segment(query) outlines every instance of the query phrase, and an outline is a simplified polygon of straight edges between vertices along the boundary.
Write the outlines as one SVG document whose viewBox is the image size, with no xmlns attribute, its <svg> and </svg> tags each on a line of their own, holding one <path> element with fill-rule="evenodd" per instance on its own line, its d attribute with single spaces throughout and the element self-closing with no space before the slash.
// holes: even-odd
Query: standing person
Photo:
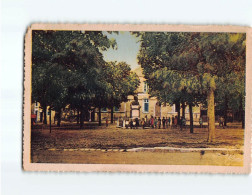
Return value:
<svg viewBox="0 0 252 195">
<path fill-rule="evenodd" d="M 171 119 L 172 118 L 168 117 L 168 125 L 170 126 Z"/>
<path fill-rule="evenodd" d="M 121 121 L 121 117 L 119 117 L 118 122 L 118 127 L 122 127 Z"/>
<path fill-rule="evenodd" d="M 144 118 L 142 118 L 141 123 L 142 128 L 144 129 L 145 122 Z"/>
<path fill-rule="evenodd" d="M 157 122 L 158 122 L 156 117 L 155 116 L 154 123 L 154 127 L 157 128 Z"/>
<path fill-rule="evenodd" d="M 201 129 L 203 126 L 203 121 L 202 117 L 199 118 L 199 123 Z"/>
<path fill-rule="evenodd" d="M 162 120 L 163 129 L 165 129 L 165 125 L 166 121 L 164 116 Z"/>
<path fill-rule="evenodd" d="M 129 120 L 130 119 L 126 118 L 126 121 L 125 124 L 127 130 L 129 126 Z"/>
<path fill-rule="evenodd" d="M 221 123 L 224 130 L 224 117 L 221 117 Z"/>
<path fill-rule="evenodd" d="M 168 118 L 166 116 L 165 121 L 165 127 L 168 128 Z"/>
<path fill-rule="evenodd" d="M 108 116 L 106 119 L 106 127 L 108 127 Z"/>
<path fill-rule="evenodd" d="M 184 116 L 183 119 L 183 126 L 186 127 L 186 120 Z"/>
<path fill-rule="evenodd" d="M 174 120 L 175 120 L 174 116 L 172 116 L 172 128 L 174 125 Z"/>
<path fill-rule="evenodd" d="M 130 129 L 134 128 L 133 127 L 133 122 L 131 118 L 129 125 L 130 123 Z"/>
<path fill-rule="evenodd" d="M 159 116 L 158 121 L 158 127 L 160 130 L 161 126 L 161 118 Z"/>
<path fill-rule="evenodd" d="M 125 128 L 125 116 L 123 119 L 123 128 Z"/>
<path fill-rule="evenodd" d="M 182 123 L 183 117 L 181 117 L 180 120 L 180 124 L 177 124 L 180 126 L 180 130 L 182 130 L 183 126 L 183 121 Z"/>
<path fill-rule="evenodd" d="M 181 119 L 180 130 L 184 129 L 182 128 L 185 127 L 186 123 L 186 120 L 183 116 Z"/>
<path fill-rule="evenodd" d="M 139 125 L 139 119 L 137 118 L 135 119 L 136 123 L 136 129 L 138 129 Z"/>
<path fill-rule="evenodd" d="M 148 122 L 147 115 L 146 115 L 144 119 L 145 125 L 146 126 Z"/>
<path fill-rule="evenodd" d="M 224 130 L 224 118 L 221 116 L 219 120 L 219 126 L 221 127 L 222 126 Z"/>
<path fill-rule="evenodd" d="M 136 119 L 133 119 L 133 128 L 136 129 Z"/>
<path fill-rule="evenodd" d="M 148 122 L 148 126 L 151 128 L 152 127 L 151 123 L 152 119 L 151 117 Z"/>
<path fill-rule="evenodd" d="M 176 129 L 177 127 L 177 125 L 178 119 L 176 115 L 174 119 L 174 125 Z"/>
<path fill-rule="evenodd" d="M 151 116 L 150 123 L 151 127 L 154 128 L 154 120 L 153 116 Z"/>
</svg>

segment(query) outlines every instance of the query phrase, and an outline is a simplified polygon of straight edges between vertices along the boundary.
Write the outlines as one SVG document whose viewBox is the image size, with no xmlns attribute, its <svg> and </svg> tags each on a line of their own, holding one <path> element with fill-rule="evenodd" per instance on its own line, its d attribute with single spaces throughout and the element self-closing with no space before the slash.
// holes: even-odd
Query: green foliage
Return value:
<svg viewBox="0 0 252 195">
<path fill-rule="evenodd" d="M 102 86 L 106 89 L 104 94 L 103 95 L 103 100 L 105 100 L 104 104 L 107 104 L 107 107 L 111 107 L 115 106 L 119 107 L 121 102 L 126 101 L 127 101 L 128 94 L 129 95 L 133 95 L 140 83 L 138 76 L 134 73 L 132 72 L 130 67 L 127 63 L 123 62 L 108 62 L 103 69 L 103 73 Z"/>
<path fill-rule="evenodd" d="M 217 87 L 216 96 L 216 100 L 218 108 L 218 109 L 222 110 L 226 108 L 224 107 L 227 106 L 226 110 L 227 109 L 230 109 L 236 112 L 241 111 L 240 109 L 245 110 L 245 79 L 244 72 L 242 71 L 240 72 L 233 72 L 223 77 L 218 78 L 217 82 L 216 83 Z"/>
<path fill-rule="evenodd" d="M 85 103 L 89 103 L 94 96 L 99 87 L 97 82 L 99 73 L 100 73 L 105 63 L 101 51 L 108 49 L 111 46 L 115 48 L 116 44 L 114 40 L 109 40 L 102 32 L 62 31 L 33 31 L 32 58 L 32 80 L 33 100 L 41 102 L 43 104 L 49 105 L 54 108 L 63 108 L 67 103 L 71 103 L 73 107 L 77 106 L 81 106 Z"/>
<path fill-rule="evenodd" d="M 178 100 L 189 102 L 193 101 L 195 105 L 199 102 L 203 103 L 210 88 L 214 90 L 221 86 L 215 82 L 217 82 L 219 78 L 221 78 L 236 72 L 241 72 L 244 76 L 245 64 L 245 34 L 239 33 L 194 33 L 172 32 L 141 32 L 137 33 L 132 33 L 141 38 L 141 46 L 138 58 L 139 63 L 143 68 L 145 77 L 150 88 L 150 95 L 157 96 L 160 101 L 163 102 L 172 104 Z M 245 86 L 243 81 L 239 84 Z M 242 94 L 241 90 L 238 94 Z M 229 87 L 224 89 L 231 89 Z"/>
<path fill-rule="evenodd" d="M 33 101 L 37 101 L 41 103 L 42 107 L 49 105 L 52 109 L 59 111 L 67 105 L 69 105 L 73 108 L 81 111 L 96 107 L 102 107 L 119 106 L 122 101 L 126 101 L 128 95 L 133 94 L 139 84 L 139 80 L 136 74 L 132 72 L 129 65 L 124 62 L 105 62 L 103 58 L 102 51 L 106 50 L 111 47 L 117 48 L 116 41 L 107 37 L 103 32 L 93 31 L 33 31 L 32 58 L 32 93 Z"/>
</svg>

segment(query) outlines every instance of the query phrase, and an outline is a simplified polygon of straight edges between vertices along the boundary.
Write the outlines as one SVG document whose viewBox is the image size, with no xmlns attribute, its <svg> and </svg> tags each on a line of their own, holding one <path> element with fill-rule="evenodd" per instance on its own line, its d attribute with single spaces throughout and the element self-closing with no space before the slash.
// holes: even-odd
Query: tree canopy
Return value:
<svg viewBox="0 0 252 195">
<path fill-rule="evenodd" d="M 189 104 L 192 103 L 195 105 L 202 103 L 206 100 L 208 107 L 209 129 L 209 137 L 208 139 L 211 143 L 215 138 L 215 129 L 214 125 L 215 121 L 214 108 L 214 94 L 219 87 L 216 83 L 218 79 L 228 77 L 228 75 L 244 73 L 245 65 L 245 42 L 246 36 L 242 33 L 200 33 L 178 32 L 142 32 L 134 34 L 140 37 L 141 45 L 140 52 L 138 56 L 139 63 L 143 68 L 145 77 L 150 87 L 150 93 L 158 98 L 162 102 L 173 104 L 182 99 Z"/>
<path fill-rule="evenodd" d="M 103 106 L 107 106 L 108 102 L 117 105 L 126 99 L 127 94 L 132 94 L 138 85 L 138 78 L 134 74 L 130 72 L 130 66 L 122 62 L 115 65 L 105 62 L 102 52 L 111 47 L 116 48 L 116 40 L 110 39 L 102 32 L 98 31 L 33 31 L 32 60 L 32 90 L 33 100 L 40 102 L 45 112 L 47 106 L 55 110 L 60 113 L 62 109 L 68 104 L 73 108 L 77 108 L 80 112 L 81 127 L 83 125 L 84 115 L 87 110 L 93 107 L 98 107 L 101 101 L 96 100 L 103 100 Z"/>
</svg>

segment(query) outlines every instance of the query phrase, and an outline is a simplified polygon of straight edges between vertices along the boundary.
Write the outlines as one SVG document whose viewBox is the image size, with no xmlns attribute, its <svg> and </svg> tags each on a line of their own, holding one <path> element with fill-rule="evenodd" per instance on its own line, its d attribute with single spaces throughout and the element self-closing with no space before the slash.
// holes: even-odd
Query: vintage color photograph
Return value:
<svg viewBox="0 0 252 195">
<path fill-rule="evenodd" d="M 158 31 L 105 31 L 83 30 L 31 30 L 31 70 L 30 163 L 91 164 L 167 165 L 199 165 L 244 167 L 245 109 L 246 37 L 246 33 L 224 32 L 180 32 Z"/>
</svg>

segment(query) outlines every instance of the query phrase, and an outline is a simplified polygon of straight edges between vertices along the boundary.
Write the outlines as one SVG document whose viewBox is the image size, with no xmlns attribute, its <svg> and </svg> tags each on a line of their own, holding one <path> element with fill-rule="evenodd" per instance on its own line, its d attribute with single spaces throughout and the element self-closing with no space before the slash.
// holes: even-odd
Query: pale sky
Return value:
<svg viewBox="0 0 252 195">
<path fill-rule="evenodd" d="M 119 32 L 118 36 L 116 33 L 108 34 L 106 33 L 109 39 L 112 38 L 113 38 L 116 40 L 117 44 L 117 50 L 111 48 L 106 51 L 102 52 L 106 61 L 116 61 L 121 62 L 119 61 L 124 61 L 131 66 L 131 69 L 134 69 L 140 66 L 138 65 L 137 60 L 137 55 L 139 51 L 140 47 L 140 43 L 138 42 L 138 38 L 133 35 L 130 34 L 130 32 Z"/>
</svg>

